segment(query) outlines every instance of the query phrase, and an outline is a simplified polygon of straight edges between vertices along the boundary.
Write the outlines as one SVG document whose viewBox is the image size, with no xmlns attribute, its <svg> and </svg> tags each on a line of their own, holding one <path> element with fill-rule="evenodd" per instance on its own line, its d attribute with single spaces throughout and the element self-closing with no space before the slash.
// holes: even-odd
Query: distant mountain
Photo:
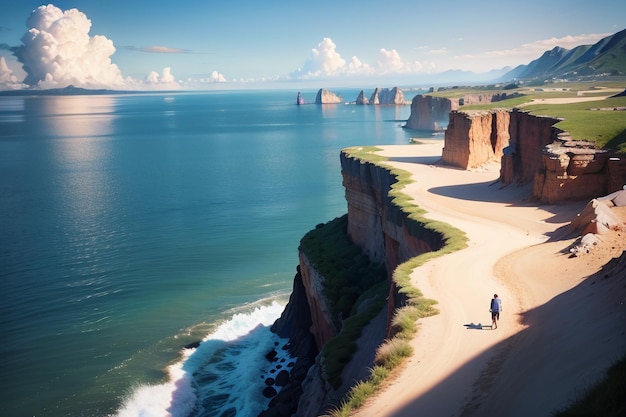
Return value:
<svg viewBox="0 0 626 417">
<path fill-rule="evenodd" d="M 526 65 L 521 65 L 508 72 L 501 77 L 501 81 L 522 80 L 571 79 L 590 76 L 609 75 L 626 75 L 626 29 L 600 40 L 595 45 L 582 45 L 569 50 L 558 46 L 546 52 L 539 58 Z"/>
</svg>

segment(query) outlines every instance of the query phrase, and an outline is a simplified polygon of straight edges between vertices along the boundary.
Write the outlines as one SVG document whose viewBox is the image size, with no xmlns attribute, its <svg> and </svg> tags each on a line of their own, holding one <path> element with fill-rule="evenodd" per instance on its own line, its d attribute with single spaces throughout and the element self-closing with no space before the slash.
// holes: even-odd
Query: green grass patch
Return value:
<svg viewBox="0 0 626 417">
<path fill-rule="evenodd" d="M 626 140 L 626 111 L 612 110 L 626 107 L 626 97 L 617 97 L 603 100 L 564 104 L 538 104 L 528 105 L 522 109 L 536 115 L 545 115 L 565 119 L 555 125 L 555 126 L 569 133 L 574 140 L 586 140 L 594 142 L 598 148 L 606 148 L 626 152 L 625 144 Z"/>
</svg>

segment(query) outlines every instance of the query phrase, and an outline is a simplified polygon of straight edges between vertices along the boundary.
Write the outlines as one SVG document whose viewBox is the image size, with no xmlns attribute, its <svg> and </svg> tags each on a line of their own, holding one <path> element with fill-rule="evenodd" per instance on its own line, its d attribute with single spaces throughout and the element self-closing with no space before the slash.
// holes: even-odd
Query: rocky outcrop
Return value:
<svg viewBox="0 0 626 417">
<path fill-rule="evenodd" d="M 445 133 L 445 143 L 442 154 L 443 162 L 466 169 L 473 168 L 492 162 L 500 162 L 503 155 L 503 149 L 509 145 L 509 137 L 508 128 L 510 119 L 508 110 L 493 110 L 491 111 L 452 111 L 449 116 L 449 123 Z"/>
<path fill-rule="evenodd" d="M 317 92 L 315 103 L 318 104 L 336 104 L 342 102 L 342 97 L 328 90 L 321 89 Z"/>
<path fill-rule="evenodd" d="M 558 138 L 559 131 L 552 126 L 561 120 L 560 119 L 546 116 L 537 116 L 514 108 L 510 115 L 510 124 L 508 128 L 510 139 L 510 146 L 504 150 L 504 156 L 502 160 L 501 181 L 506 184 L 516 183 L 521 184 L 527 184 L 534 181 L 536 172 L 543 166 L 541 150 Z"/>
<path fill-rule="evenodd" d="M 483 104 L 501 101 L 511 97 L 505 93 L 497 93 L 495 94 L 468 94 L 461 97 L 457 99 L 459 106 L 468 105 L 479 104 Z"/>
<path fill-rule="evenodd" d="M 370 104 L 379 105 L 379 104 L 386 105 L 401 105 L 405 104 L 404 93 L 399 87 L 395 87 L 391 89 L 385 88 L 382 89 L 376 88 L 372 94 L 369 101 Z"/>
<path fill-rule="evenodd" d="M 540 165 L 534 174 L 533 195 L 539 200 L 546 203 L 556 203 L 567 200 L 583 200 L 591 197 L 605 194 L 610 191 L 608 185 L 609 180 L 607 165 L 610 155 L 608 151 L 596 148 L 591 142 L 564 140 L 560 134 L 559 139 L 545 146 L 540 153 Z"/>
<path fill-rule="evenodd" d="M 365 105 L 369 103 L 368 99 L 364 96 L 364 92 L 365 91 L 361 90 L 355 102 L 355 104 L 360 105 Z"/>
<path fill-rule="evenodd" d="M 309 294 L 303 280 L 300 267 L 298 267 L 294 280 L 293 289 L 288 303 L 280 318 L 274 323 L 271 330 L 283 338 L 289 338 L 288 348 L 291 356 L 297 359 L 291 368 L 286 382 L 278 394 L 270 401 L 269 408 L 260 414 L 259 417 L 278 417 L 294 415 L 298 410 L 298 404 L 303 392 L 303 385 L 318 353 L 315 337 L 311 331 L 314 327 L 309 302 Z"/>
<path fill-rule="evenodd" d="M 612 209 L 626 207 L 626 189 L 609 194 L 609 195 L 591 200 L 579 214 L 573 218 L 570 224 L 570 229 L 581 236 L 570 250 L 571 255 L 576 257 L 585 255 L 589 253 L 595 248 L 603 242 L 599 235 L 607 235 L 613 231 L 622 231 L 626 230 L 626 225 L 618 213 Z"/>
<path fill-rule="evenodd" d="M 305 104 L 305 101 L 300 92 L 298 92 L 297 95 L 296 103 L 297 105 L 301 105 Z"/>
<path fill-rule="evenodd" d="M 449 122 L 445 135 L 442 162 L 465 169 L 469 169 L 493 162 L 500 162 L 500 181 L 504 184 L 533 184 L 532 198 L 550 204 L 571 200 L 586 200 L 620 190 L 626 182 L 626 162 L 623 157 L 595 147 L 592 143 L 584 141 L 572 141 L 568 134 L 554 127 L 561 119 L 544 116 L 537 116 L 517 109 L 509 110 L 498 109 L 489 111 L 450 111 Z"/>
<path fill-rule="evenodd" d="M 570 223 L 570 228 L 574 231 L 578 232 L 583 235 L 590 233 L 597 235 L 605 234 L 612 230 L 620 230 L 624 229 L 624 223 L 618 215 L 611 210 L 613 206 L 606 203 L 612 200 L 592 199 L 585 207 Z M 621 191 L 621 193 L 626 193 L 626 191 Z"/>
<path fill-rule="evenodd" d="M 417 95 L 412 99 L 411 106 L 411 112 L 404 127 L 409 129 L 420 130 L 439 131 L 444 129 L 448 126 L 449 116 L 450 112 L 458 109 L 458 102 L 445 98 L 435 97 L 427 95 Z"/>
<path fill-rule="evenodd" d="M 404 127 L 409 129 L 420 130 L 438 131 L 447 129 L 449 121 L 449 115 L 451 111 L 459 110 L 463 105 L 480 104 L 489 103 L 499 101 L 510 97 L 505 92 L 498 94 L 469 94 L 462 97 L 454 98 L 449 98 L 437 97 L 429 95 L 418 95 L 413 98 L 411 105 L 411 112 L 408 120 Z"/>
</svg>

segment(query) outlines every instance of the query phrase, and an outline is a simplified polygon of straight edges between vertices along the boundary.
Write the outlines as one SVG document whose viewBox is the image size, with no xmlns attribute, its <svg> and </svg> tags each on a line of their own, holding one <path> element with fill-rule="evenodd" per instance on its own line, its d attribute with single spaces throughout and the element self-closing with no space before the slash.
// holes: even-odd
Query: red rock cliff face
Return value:
<svg viewBox="0 0 626 417">
<path fill-rule="evenodd" d="M 499 101 L 508 97 L 506 93 L 500 94 L 472 94 L 457 98 L 450 98 L 437 97 L 426 95 L 418 95 L 413 98 L 411 105 L 411 111 L 410 116 L 405 126 L 406 128 L 418 130 L 426 130 L 437 131 L 445 129 L 448 125 L 449 120 L 448 116 L 451 111 L 459 110 L 464 105 L 489 103 Z"/>
<path fill-rule="evenodd" d="M 510 139 L 510 145 L 505 152 L 502 162 L 501 181 L 506 184 L 514 183 L 527 184 L 534 181 L 535 174 L 542 166 L 542 149 L 556 139 L 559 131 L 552 126 L 561 120 L 560 119 L 543 116 L 536 116 L 518 109 L 513 109 L 510 114 L 510 124 L 508 128 Z"/>
<path fill-rule="evenodd" d="M 443 162 L 466 169 L 474 168 L 492 162 L 501 162 L 500 181 L 505 184 L 533 184 L 533 199 L 552 204 L 570 200 L 586 200 L 620 190 L 626 181 L 626 161 L 606 151 L 597 149 L 592 144 L 582 141 L 570 141 L 567 134 L 553 126 L 561 119 L 535 115 L 516 109 L 510 110 L 472 111 L 452 111 L 449 116 L 450 120 L 445 135 L 445 142 L 442 157 Z"/>
<path fill-rule="evenodd" d="M 408 218 L 407 214 L 394 204 L 388 193 L 396 180 L 395 176 L 387 169 L 350 156 L 342 151 L 341 158 L 342 173 L 348 207 L 348 235 L 353 242 L 362 248 L 364 253 L 374 262 L 385 262 L 389 278 L 398 265 L 420 254 L 440 249 L 445 244 L 441 235 Z M 390 299 L 389 311 L 392 312 L 403 300 L 396 294 L 392 282 L 390 290 Z"/>
<path fill-rule="evenodd" d="M 452 111 L 449 116 L 449 123 L 445 135 L 445 144 L 442 154 L 442 158 L 445 163 L 460 167 L 465 169 L 474 168 L 489 162 L 499 162 L 503 154 L 503 150 L 509 143 L 509 135 L 508 130 L 510 119 L 508 111 L 504 110 L 466 112 L 458 111 Z"/>
<path fill-rule="evenodd" d="M 319 274 L 312 266 L 305 253 L 299 252 L 299 262 L 302 281 L 309 307 L 312 325 L 311 323 L 310 333 L 314 336 L 318 351 L 321 351 L 322 347 L 333 337 L 337 334 L 337 329 L 333 321 L 331 310 L 327 303 L 326 299 L 323 295 L 323 285 L 324 277 Z"/>
</svg>

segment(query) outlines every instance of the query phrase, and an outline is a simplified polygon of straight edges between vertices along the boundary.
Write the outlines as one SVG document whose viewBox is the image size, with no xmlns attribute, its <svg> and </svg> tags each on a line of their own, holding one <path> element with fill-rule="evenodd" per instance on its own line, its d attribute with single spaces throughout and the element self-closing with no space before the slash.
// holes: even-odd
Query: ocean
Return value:
<svg viewBox="0 0 626 417">
<path fill-rule="evenodd" d="M 297 91 L 267 91 L 189 92 L 77 96 L 0 96 L 0 415 L 10 417 L 256 416 L 269 403 L 260 393 L 278 363 L 286 366 L 292 358 L 285 356 L 270 364 L 264 355 L 284 343 L 268 330 L 287 302 L 296 270 L 298 242 L 307 231 L 347 212 L 338 156 L 342 148 L 359 145 L 406 144 L 417 132 L 401 128 L 410 114 L 410 106 L 295 105 Z M 359 89 L 336 89 L 347 101 L 356 99 Z M 316 91 L 301 91 L 307 103 L 314 103 Z"/>
</svg>

